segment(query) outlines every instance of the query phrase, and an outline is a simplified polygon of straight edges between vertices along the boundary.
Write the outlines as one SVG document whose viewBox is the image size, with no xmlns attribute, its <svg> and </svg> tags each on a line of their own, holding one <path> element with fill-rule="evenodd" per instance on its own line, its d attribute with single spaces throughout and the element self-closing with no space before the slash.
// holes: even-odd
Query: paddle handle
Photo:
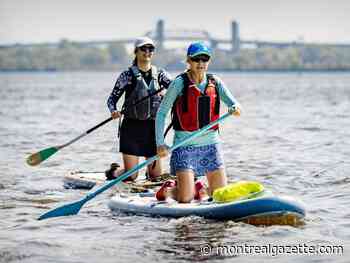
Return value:
<svg viewBox="0 0 350 263">
<path fill-rule="evenodd" d="M 160 158 L 157 154 L 142 163 L 136 166 L 119 176 L 115 179 L 100 187 L 95 191 L 91 193 L 87 194 L 88 195 L 84 198 L 85 202 L 89 201 L 97 195 L 103 192 L 112 186 L 124 180 L 133 174 L 137 171 L 146 166 L 159 159 Z M 199 130 L 194 132 L 189 136 L 180 142 L 170 147 L 169 152 L 170 152 L 180 147 L 195 138 L 201 135 L 215 125 L 222 121 L 226 118 L 232 114 L 228 113 L 227 113 L 223 115 L 218 119 L 205 126 Z"/>
</svg>

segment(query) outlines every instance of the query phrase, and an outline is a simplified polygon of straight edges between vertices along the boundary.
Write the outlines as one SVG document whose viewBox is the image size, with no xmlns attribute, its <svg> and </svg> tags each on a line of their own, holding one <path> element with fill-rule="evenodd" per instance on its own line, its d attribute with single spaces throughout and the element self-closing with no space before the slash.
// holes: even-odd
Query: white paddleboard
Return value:
<svg viewBox="0 0 350 263">
<path fill-rule="evenodd" d="M 211 219 L 224 220 L 245 221 L 250 220 L 249 224 L 256 219 L 269 218 L 279 225 L 282 221 L 280 219 L 292 221 L 299 220 L 305 216 L 305 212 L 304 205 L 299 201 L 290 197 L 278 197 L 268 191 L 265 191 L 252 198 L 225 203 L 218 203 L 211 201 L 196 201 L 189 203 L 179 203 L 174 200 L 170 199 L 166 201 L 157 201 L 153 193 L 125 194 L 117 194 L 111 198 L 108 204 L 109 208 L 113 211 L 119 211 L 128 213 L 141 214 L 155 216 L 173 217 L 198 216 Z M 280 223 L 275 220 L 278 216 Z"/>
</svg>

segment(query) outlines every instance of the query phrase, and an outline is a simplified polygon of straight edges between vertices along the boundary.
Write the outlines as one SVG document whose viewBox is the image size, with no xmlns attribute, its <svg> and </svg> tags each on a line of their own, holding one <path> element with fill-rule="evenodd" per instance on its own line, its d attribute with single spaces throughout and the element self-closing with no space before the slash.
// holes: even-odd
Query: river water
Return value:
<svg viewBox="0 0 350 263">
<path fill-rule="evenodd" d="M 78 200 L 88 192 L 63 189 L 62 177 L 69 171 L 104 171 L 112 161 L 120 161 L 120 155 L 116 151 L 115 137 L 117 122 L 110 123 L 70 146 L 60 151 L 37 167 L 29 167 L 24 160 L 29 154 L 48 147 L 63 144 L 105 119 L 109 117 L 106 100 L 113 86 L 117 74 L 112 72 L 67 72 L 63 73 L 0 73 L 0 262 L 33 262 L 37 263 L 58 262 L 176 262 L 200 261 L 221 262 L 263 262 L 271 259 L 277 262 L 349 262 L 350 226 L 350 73 L 218 73 L 243 106 L 242 116 L 238 118 L 228 118 L 221 126 L 221 133 L 228 177 L 232 180 L 257 180 L 275 192 L 300 198 L 306 205 L 307 215 L 303 226 L 297 227 L 283 226 L 260 227 L 229 221 L 221 222 L 194 217 L 177 219 L 157 218 L 124 214 L 113 214 L 106 206 L 112 192 L 104 192 L 85 205 L 78 215 L 39 221 L 35 218 L 53 207 Z M 263 245 L 275 248 L 274 253 L 234 255 L 236 246 L 255 248 Z M 300 245 L 309 250 L 298 254 L 285 252 L 281 249 Z M 327 246 L 329 253 L 311 253 L 310 246 L 319 250 Z M 202 249 L 210 245 L 213 251 L 207 255 Z M 343 253 L 329 252 L 335 247 L 343 249 Z M 228 248 L 226 252 L 216 250 L 220 246 Z"/>
</svg>

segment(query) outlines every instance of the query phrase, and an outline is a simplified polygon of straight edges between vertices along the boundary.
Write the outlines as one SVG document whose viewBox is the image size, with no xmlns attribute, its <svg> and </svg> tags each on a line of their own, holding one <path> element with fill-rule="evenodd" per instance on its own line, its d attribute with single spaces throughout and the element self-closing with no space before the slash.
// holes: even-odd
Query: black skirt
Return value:
<svg viewBox="0 0 350 263">
<path fill-rule="evenodd" d="M 156 149 L 155 132 L 155 120 L 136 120 L 124 118 L 120 130 L 120 142 L 119 151 L 125 154 L 146 157 L 153 157 L 157 153 Z"/>
</svg>

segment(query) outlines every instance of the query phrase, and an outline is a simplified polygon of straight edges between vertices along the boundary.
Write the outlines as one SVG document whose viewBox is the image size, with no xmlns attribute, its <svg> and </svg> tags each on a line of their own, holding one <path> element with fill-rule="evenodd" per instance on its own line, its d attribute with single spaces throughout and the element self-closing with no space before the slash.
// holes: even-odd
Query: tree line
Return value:
<svg viewBox="0 0 350 263">
<path fill-rule="evenodd" d="M 133 54 L 129 54 L 124 45 L 116 43 L 107 45 L 102 47 L 89 47 L 66 40 L 62 40 L 58 45 L 54 47 L 47 45 L 36 45 L 25 47 L 20 45 L 0 48 L 0 70 L 3 71 L 59 71 L 82 70 L 114 70 L 123 68 L 131 64 L 133 58 Z M 210 67 L 214 70 L 350 70 L 350 48 L 344 47 L 333 47 L 318 45 L 307 45 L 282 48 L 261 48 L 241 49 L 239 53 L 234 54 L 226 50 L 214 50 L 213 59 Z M 185 50 L 157 50 L 154 59 L 156 65 L 169 69 L 180 70 L 185 67 Z"/>
</svg>

